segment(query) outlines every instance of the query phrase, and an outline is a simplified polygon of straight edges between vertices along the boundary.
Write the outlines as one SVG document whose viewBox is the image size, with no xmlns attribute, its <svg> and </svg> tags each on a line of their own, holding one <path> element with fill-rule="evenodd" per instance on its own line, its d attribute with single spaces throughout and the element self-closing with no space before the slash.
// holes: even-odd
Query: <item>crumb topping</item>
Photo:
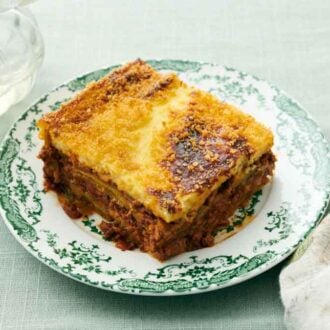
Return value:
<svg viewBox="0 0 330 330">
<path fill-rule="evenodd" d="M 169 222 L 181 219 L 202 205 L 206 198 L 230 176 L 239 175 L 242 167 L 254 162 L 272 148 L 273 136 L 269 130 L 253 118 L 234 107 L 219 100 L 211 94 L 186 84 L 174 73 L 161 74 L 141 60 L 136 60 L 117 69 L 98 81 L 91 84 L 56 111 L 48 114 L 39 121 L 40 136 L 64 154 L 77 157 L 80 163 L 101 175 L 109 177 L 118 187 L 158 216 Z"/>
</svg>

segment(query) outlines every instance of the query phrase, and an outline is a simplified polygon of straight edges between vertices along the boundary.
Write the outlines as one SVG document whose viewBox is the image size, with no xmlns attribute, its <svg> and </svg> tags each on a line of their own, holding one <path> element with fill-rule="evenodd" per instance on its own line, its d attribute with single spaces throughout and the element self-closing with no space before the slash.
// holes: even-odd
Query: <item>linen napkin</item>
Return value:
<svg viewBox="0 0 330 330">
<path fill-rule="evenodd" d="M 328 215 L 295 253 L 291 263 L 280 273 L 280 286 L 282 302 L 285 308 L 285 324 L 289 330 L 311 330 L 322 330 L 330 329 L 330 215 Z"/>
</svg>

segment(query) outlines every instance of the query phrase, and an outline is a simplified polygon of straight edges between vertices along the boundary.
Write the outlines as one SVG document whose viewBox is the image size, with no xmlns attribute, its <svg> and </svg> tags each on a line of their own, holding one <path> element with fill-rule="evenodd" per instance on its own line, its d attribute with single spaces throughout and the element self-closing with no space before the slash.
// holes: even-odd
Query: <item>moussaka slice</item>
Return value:
<svg viewBox="0 0 330 330">
<path fill-rule="evenodd" d="M 105 238 L 113 241 L 123 250 L 137 247 L 160 260 L 164 260 L 183 252 L 214 245 L 214 237 L 218 230 L 227 226 L 235 210 L 247 203 L 251 196 L 270 180 L 274 166 L 275 158 L 271 150 L 273 139 L 271 131 L 251 117 L 229 104 L 220 101 L 215 96 L 186 84 L 173 73 L 159 73 L 140 59 L 115 70 L 100 80 L 91 84 L 57 111 L 47 114 L 38 123 L 44 144 L 40 157 L 44 162 L 45 187 L 56 192 L 65 211 L 71 218 L 78 218 L 97 211 L 104 219 L 100 226 Z"/>
</svg>

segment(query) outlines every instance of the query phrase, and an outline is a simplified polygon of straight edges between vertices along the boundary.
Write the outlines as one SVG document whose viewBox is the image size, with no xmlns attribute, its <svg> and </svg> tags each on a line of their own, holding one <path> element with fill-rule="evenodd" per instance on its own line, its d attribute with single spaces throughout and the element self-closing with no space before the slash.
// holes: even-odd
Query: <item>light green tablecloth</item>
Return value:
<svg viewBox="0 0 330 330">
<path fill-rule="evenodd" d="M 46 57 L 34 89 L 29 97 L 0 118 L 0 138 L 20 113 L 37 98 L 50 89 L 81 73 L 112 64 L 140 57 L 144 59 L 157 58 L 182 58 L 215 62 L 239 68 L 266 79 L 285 90 L 309 110 L 329 138 L 330 134 L 330 54 L 330 1 L 281 0 L 219 1 L 152 1 L 100 0 L 86 1 L 44 0 L 31 5 L 45 39 Z M 278 276 L 282 264 L 256 278 L 237 286 L 201 295 L 182 297 L 159 298 L 131 296 L 103 291 L 82 285 L 54 272 L 30 256 L 14 239 L 0 220 L 0 329 L 216 329 L 283 329 L 283 310 L 279 296 Z"/>
</svg>

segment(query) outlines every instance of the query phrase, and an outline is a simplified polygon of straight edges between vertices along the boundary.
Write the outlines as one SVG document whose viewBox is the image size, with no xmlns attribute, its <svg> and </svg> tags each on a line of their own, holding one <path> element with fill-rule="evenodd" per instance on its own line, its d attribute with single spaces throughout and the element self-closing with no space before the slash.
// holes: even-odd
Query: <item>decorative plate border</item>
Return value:
<svg viewBox="0 0 330 330">
<path fill-rule="evenodd" d="M 89 246 L 73 241 L 64 247 L 59 246 L 57 234 L 43 229 L 42 239 L 34 226 L 38 224 L 43 208 L 40 196 L 42 192 L 37 186 L 35 173 L 24 158 L 20 157 L 20 141 L 15 138 L 16 122 L 3 141 L 0 151 L 0 200 L 1 212 L 6 224 L 15 237 L 30 253 L 55 270 L 71 278 L 87 284 L 105 289 L 128 293 L 154 295 L 188 294 L 206 291 L 235 284 L 254 276 L 270 268 L 288 256 L 317 224 L 321 219 L 328 205 L 330 194 L 330 158 L 329 145 L 319 128 L 306 112 L 293 100 L 277 88 L 268 84 L 275 94 L 272 99 L 281 111 L 277 117 L 278 123 L 276 133 L 280 137 L 279 150 L 285 150 L 292 166 L 311 178 L 315 184 L 315 189 L 323 191 L 323 202 L 314 221 L 308 223 L 305 234 L 296 243 L 280 254 L 273 250 L 272 246 L 285 239 L 292 233 L 292 227 L 287 220 L 291 215 L 291 206 L 285 202 L 279 209 L 268 214 L 269 222 L 265 229 L 270 232 L 274 231 L 278 232 L 278 238 L 269 240 L 259 240 L 254 247 L 255 254 L 251 257 L 240 255 L 235 256 L 223 255 L 207 258 L 201 258 L 191 255 L 187 261 L 158 268 L 156 272 L 148 272 L 143 278 L 137 277 L 133 269 L 122 267 L 108 269 L 108 264 L 112 257 L 100 255 L 98 245 Z M 157 69 L 174 70 L 180 73 L 198 73 L 206 67 L 215 68 L 220 67 L 226 72 L 235 73 L 240 81 L 232 81 L 224 75 L 212 75 L 213 79 L 225 86 L 212 91 L 223 98 L 234 97 L 238 103 L 244 104 L 244 94 L 254 94 L 259 105 L 267 107 L 265 97 L 252 82 L 265 82 L 260 79 L 234 69 L 206 63 L 175 60 L 153 60 L 147 61 Z M 72 92 L 78 91 L 88 83 L 101 77 L 117 66 L 114 66 L 86 74 L 60 86 L 43 97 L 20 117 L 17 122 L 25 121 L 30 114 L 41 115 L 40 105 L 47 101 L 48 97 L 65 86 Z M 305 141 L 307 146 L 315 146 L 309 151 L 316 161 L 317 167 L 312 171 L 307 160 L 295 151 L 305 147 L 300 137 L 300 132 L 305 132 L 312 141 Z M 24 137 L 26 144 L 26 151 L 31 151 L 35 146 L 33 138 L 36 130 L 34 118 L 30 124 Z M 81 274 L 81 269 L 87 272 L 93 272 L 119 278 L 115 283 L 95 281 L 85 274 Z M 41 239 L 46 240 L 49 248 L 58 256 L 58 260 L 45 256 L 35 245 Z M 295 123 L 297 130 L 288 135 L 285 129 L 288 124 L 288 115 Z M 15 163 L 17 179 L 13 187 L 14 176 L 12 172 L 13 161 Z M 54 110 L 61 102 L 56 102 L 51 106 Z M 250 84 L 240 84 L 246 79 L 250 79 Z M 302 192 L 308 199 L 308 190 Z M 24 204 L 28 205 L 23 212 L 22 208 Z M 32 187 L 34 191 L 27 190 L 28 186 Z M 76 265 L 83 267 L 76 271 Z M 209 77 L 201 76 L 200 81 Z M 257 253 L 259 249 L 264 251 Z"/>
</svg>

